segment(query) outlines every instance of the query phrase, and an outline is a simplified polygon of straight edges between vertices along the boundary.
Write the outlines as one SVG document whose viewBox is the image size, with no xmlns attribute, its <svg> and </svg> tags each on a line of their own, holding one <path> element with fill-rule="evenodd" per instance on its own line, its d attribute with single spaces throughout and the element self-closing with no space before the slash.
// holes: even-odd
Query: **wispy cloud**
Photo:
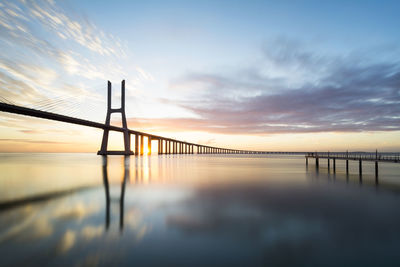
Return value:
<svg viewBox="0 0 400 267">
<path fill-rule="evenodd" d="M 149 121 L 149 124 L 177 127 L 217 133 L 238 134 L 304 133 L 317 132 L 400 131 L 400 60 L 396 59 L 376 61 L 368 60 L 368 55 L 332 56 L 321 55 L 308 51 L 296 42 L 279 39 L 263 49 L 263 59 L 260 64 L 240 69 L 230 73 L 189 73 L 171 83 L 171 89 L 182 88 L 194 89 L 193 95 L 178 102 L 178 105 L 192 112 L 198 118 L 194 119 L 177 119 L 162 121 Z"/>
<path fill-rule="evenodd" d="M 77 90 L 80 97 L 96 97 L 95 93 L 80 85 L 85 81 L 92 80 L 103 80 L 124 75 L 123 69 L 116 61 L 127 54 L 119 39 L 102 31 L 89 21 L 85 16 L 62 7 L 62 3 L 44 0 L 38 1 L 22 1 L 5 1 L 1 3 L 2 7 L 0 11 L 0 46 L 2 53 L 0 57 L 0 81 L 3 85 L 0 92 L 3 97 L 21 104 L 25 104 L 45 99 L 51 100 L 54 96 L 61 95 L 77 96 Z M 100 64 L 100 62 L 107 62 L 107 64 Z"/>
<path fill-rule="evenodd" d="M 0 142 L 13 142 L 24 143 L 41 144 L 71 144 L 67 142 L 50 141 L 46 140 L 42 140 L 24 139 L 14 139 L 0 138 Z"/>
</svg>

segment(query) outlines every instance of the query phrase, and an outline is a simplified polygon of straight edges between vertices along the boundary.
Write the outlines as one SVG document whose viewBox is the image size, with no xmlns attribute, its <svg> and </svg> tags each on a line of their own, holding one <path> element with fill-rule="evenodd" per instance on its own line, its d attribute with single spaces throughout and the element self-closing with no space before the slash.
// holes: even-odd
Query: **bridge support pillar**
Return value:
<svg viewBox="0 0 400 267">
<path fill-rule="evenodd" d="M 140 155 L 143 155 L 144 153 L 144 136 L 142 135 L 140 135 Z"/>
<path fill-rule="evenodd" d="M 139 154 L 139 138 L 138 134 L 135 134 L 135 153 L 134 151 L 135 155 L 137 155 Z"/>
<path fill-rule="evenodd" d="M 148 137 L 148 155 L 151 155 L 151 143 L 152 139 L 149 135 Z"/>
<path fill-rule="evenodd" d="M 122 128 L 124 129 L 123 133 L 124 137 L 124 151 L 110 151 L 106 148 L 108 147 L 109 128 L 104 129 L 102 142 L 101 147 L 97 154 L 100 155 L 134 155 L 133 151 L 131 151 L 130 146 L 130 135 L 129 130 L 127 126 L 125 111 L 125 80 L 123 80 L 121 86 L 121 107 L 118 109 L 112 109 L 111 104 L 111 83 L 112 82 L 108 81 L 108 88 L 107 93 L 108 97 L 107 106 L 107 112 L 105 124 L 108 128 L 110 125 L 111 113 L 121 113 L 122 121 Z"/>
</svg>

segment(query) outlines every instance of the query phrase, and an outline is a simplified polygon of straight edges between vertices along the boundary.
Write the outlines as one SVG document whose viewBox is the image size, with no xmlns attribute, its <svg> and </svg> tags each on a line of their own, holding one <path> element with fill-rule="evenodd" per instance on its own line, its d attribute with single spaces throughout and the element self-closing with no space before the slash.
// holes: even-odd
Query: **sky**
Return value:
<svg viewBox="0 0 400 267">
<path fill-rule="evenodd" d="M 22 0 L 0 1 L 0 101 L 101 122 L 105 121 L 107 80 L 113 83 L 113 106 L 118 108 L 121 81 L 126 79 L 126 110 L 129 128 L 191 142 L 229 148 L 275 151 L 400 151 L 400 16 L 400 1 L 145 1 L 116 1 L 42 0 L 34 1 Z M 96 152 L 100 146 L 102 134 L 99 130 L 5 113 L 0 113 L 0 152 Z M 112 132 L 109 149 L 122 149 L 122 136 Z M 121 117 L 113 116 L 113 124 L 118 125 Z"/>
</svg>

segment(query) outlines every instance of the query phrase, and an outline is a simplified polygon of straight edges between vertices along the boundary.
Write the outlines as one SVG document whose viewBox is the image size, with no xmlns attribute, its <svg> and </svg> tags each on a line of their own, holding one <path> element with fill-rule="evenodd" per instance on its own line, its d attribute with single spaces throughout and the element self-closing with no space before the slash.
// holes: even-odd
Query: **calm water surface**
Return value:
<svg viewBox="0 0 400 267">
<path fill-rule="evenodd" d="M 0 154 L 0 266 L 222 266 L 400 266 L 400 164 L 380 164 L 380 175 L 378 185 L 375 181 L 373 164 L 364 163 L 363 176 L 360 181 L 357 162 L 353 162 L 350 168 L 350 175 L 346 176 L 343 162 L 338 162 L 335 175 L 323 160 L 318 171 L 311 160 L 308 168 L 302 155 L 289 157 L 197 155 L 134 157 L 127 158 L 116 156 L 105 158 L 90 154 Z"/>
</svg>

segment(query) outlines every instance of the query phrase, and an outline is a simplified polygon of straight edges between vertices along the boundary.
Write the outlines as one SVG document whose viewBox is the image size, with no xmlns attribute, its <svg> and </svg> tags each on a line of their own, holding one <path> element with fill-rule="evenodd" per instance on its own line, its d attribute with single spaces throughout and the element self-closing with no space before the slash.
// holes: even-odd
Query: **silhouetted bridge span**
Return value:
<svg viewBox="0 0 400 267">
<path fill-rule="evenodd" d="M 191 154 L 196 153 L 203 154 L 207 153 L 214 154 L 220 153 L 253 154 L 294 154 L 303 155 L 307 152 L 290 152 L 254 151 L 244 150 L 224 148 L 210 146 L 192 143 L 169 138 L 134 130 L 128 128 L 128 135 L 135 135 L 136 142 L 135 143 L 135 154 L 143 154 L 144 146 L 143 137 L 148 137 L 148 152 L 151 152 L 151 141 L 155 140 L 159 140 L 159 154 Z M 4 103 L 0 103 L 0 111 L 17 114 L 40 118 L 63 122 L 111 131 L 122 132 L 122 133 L 127 132 L 125 128 L 91 121 L 58 114 L 34 109 L 8 104 Z M 125 151 L 107 151 L 107 154 L 133 154 Z"/>
<path fill-rule="evenodd" d="M 297 154 L 302 155 L 306 152 L 279 152 L 255 151 L 235 149 L 217 147 L 187 142 L 134 130 L 128 129 L 126 121 L 125 108 L 125 81 L 122 81 L 121 92 L 121 107 L 117 109 L 111 108 L 111 83 L 108 81 L 108 97 L 106 121 L 104 124 L 45 111 L 0 102 L 0 111 L 29 116 L 80 125 L 95 128 L 103 129 L 103 137 L 101 147 L 97 154 L 102 155 L 144 155 L 144 137 L 147 137 L 148 154 L 151 154 L 151 142 L 154 140 L 158 141 L 158 154 L 221 154 Z M 124 151 L 111 151 L 107 149 L 109 131 L 123 132 L 124 136 Z M 114 126 L 110 124 L 110 118 L 112 113 L 121 113 L 122 117 L 122 127 Z M 131 136 L 135 135 L 135 144 L 134 151 L 131 151 Z"/>
</svg>

